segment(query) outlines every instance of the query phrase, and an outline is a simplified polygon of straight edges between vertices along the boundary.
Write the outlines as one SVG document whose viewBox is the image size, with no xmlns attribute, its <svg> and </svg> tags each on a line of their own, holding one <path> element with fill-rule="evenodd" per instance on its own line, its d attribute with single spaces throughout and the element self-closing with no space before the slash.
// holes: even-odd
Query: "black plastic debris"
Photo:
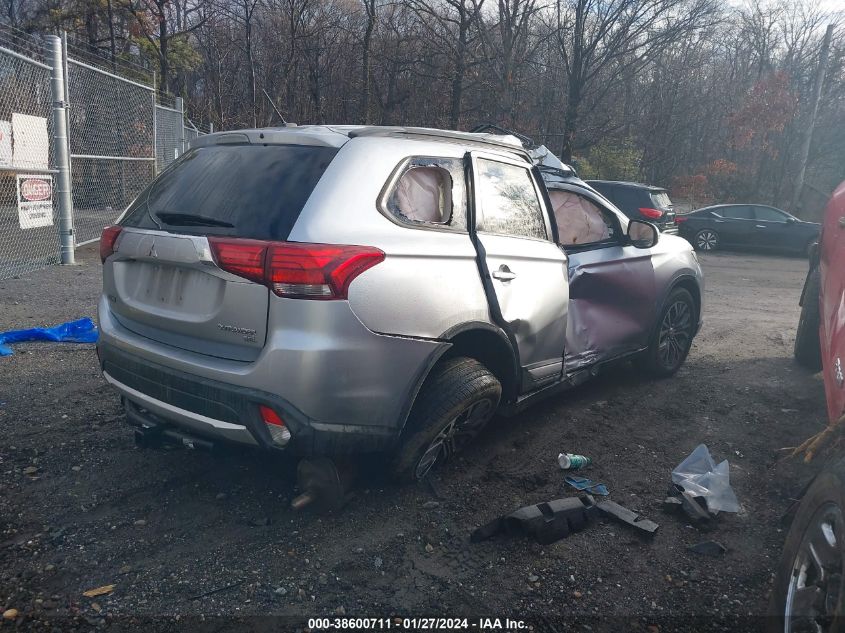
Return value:
<svg viewBox="0 0 845 633">
<path fill-rule="evenodd" d="M 716 557 L 724 554 L 727 550 L 727 548 L 721 544 L 712 540 L 704 541 L 688 547 L 689 551 L 703 555 Z"/>
<path fill-rule="evenodd" d="M 651 520 L 641 518 L 638 514 L 610 500 L 603 500 L 595 504 L 597 509 L 606 515 L 644 532 L 648 534 L 654 534 L 660 526 Z"/>
<path fill-rule="evenodd" d="M 682 511 L 694 526 L 703 531 L 708 531 L 715 528 L 715 514 L 710 513 L 707 508 L 706 499 L 702 496 L 696 496 L 685 490 L 679 484 L 670 484 L 667 498 L 663 502 L 664 509 L 671 511 Z"/>
<path fill-rule="evenodd" d="M 591 519 L 600 513 L 638 529 L 648 534 L 653 534 L 660 527 L 652 521 L 640 518 L 638 514 L 614 502 L 605 500 L 596 503 L 590 494 L 575 498 L 564 498 L 524 507 L 510 514 L 498 518 L 474 530 L 469 539 L 473 542 L 480 542 L 498 534 L 519 535 L 532 537 L 541 544 L 548 544 L 566 537 L 585 528 Z"/>
<path fill-rule="evenodd" d="M 591 514 L 595 512 L 595 505 L 589 495 L 578 498 L 564 498 L 524 507 L 510 514 L 498 518 L 476 529 L 471 535 L 470 539 L 473 543 L 485 540 L 499 533 L 530 536 L 542 544 L 548 544 L 569 536 L 573 532 L 581 531 L 587 524 Z"/>
</svg>

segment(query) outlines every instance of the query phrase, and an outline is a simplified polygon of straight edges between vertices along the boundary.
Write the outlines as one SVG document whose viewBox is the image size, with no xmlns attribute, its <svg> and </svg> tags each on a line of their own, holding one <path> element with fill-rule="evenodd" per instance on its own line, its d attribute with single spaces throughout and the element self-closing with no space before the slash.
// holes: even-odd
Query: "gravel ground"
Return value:
<svg viewBox="0 0 845 633">
<path fill-rule="evenodd" d="M 515 418 L 494 420 L 482 439 L 433 477 L 433 486 L 395 487 L 373 476 L 366 477 L 352 502 L 336 517 L 292 513 L 287 506 L 295 491 L 292 464 L 245 452 L 220 457 L 183 450 L 137 450 L 115 395 L 101 378 L 92 345 L 22 344 L 0 366 L 0 610 L 17 609 L 18 619 L 0 621 L 0 631 L 18 627 L 61 631 L 79 628 L 254 630 L 292 630 L 297 616 L 522 616 L 537 629 L 562 631 L 579 622 L 615 630 L 759 629 L 785 532 L 780 518 L 810 472 L 808 467 L 776 461 L 776 449 L 798 443 L 826 422 L 822 381 L 793 364 L 791 352 L 806 261 L 779 257 L 714 254 L 701 257 L 707 280 L 705 323 L 686 364 L 673 380 L 646 381 L 625 364 L 568 394 L 537 405 Z M 477 525 L 522 506 L 568 495 L 555 457 L 562 450 L 590 455 L 596 460 L 588 476 L 608 485 L 612 499 L 660 523 L 658 534 L 648 541 L 624 525 L 603 521 L 550 546 L 506 537 L 472 545 L 467 536 Z M 77 267 L 55 268 L 0 282 L 0 330 L 60 322 L 94 314 L 100 274 L 96 251 L 85 249 Z M 660 508 L 672 468 L 702 441 L 718 460 L 730 459 L 732 484 L 743 506 L 739 515 L 720 514 L 717 531 L 705 535 Z M 687 547 L 712 537 L 729 548 L 721 559 L 689 553 Z M 113 583 L 112 593 L 88 599 L 81 592 Z"/>
</svg>

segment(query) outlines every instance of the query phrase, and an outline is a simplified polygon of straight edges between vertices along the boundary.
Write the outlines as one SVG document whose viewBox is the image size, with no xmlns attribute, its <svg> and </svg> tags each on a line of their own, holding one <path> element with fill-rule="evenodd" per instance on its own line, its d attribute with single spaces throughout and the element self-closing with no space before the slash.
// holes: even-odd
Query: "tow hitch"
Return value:
<svg viewBox="0 0 845 633">
<path fill-rule="evenodd" d="M 184 447 L 190 449 L 200 450 L 211 452 L 215 450 L 215 444 L 208 440 L 189 435 L 180 431 L 169 428 L 143 426 L 135 429 L 135 442 L 138 447 L 145 448 L 157 448 L 167 444 Z"/>
</svg>

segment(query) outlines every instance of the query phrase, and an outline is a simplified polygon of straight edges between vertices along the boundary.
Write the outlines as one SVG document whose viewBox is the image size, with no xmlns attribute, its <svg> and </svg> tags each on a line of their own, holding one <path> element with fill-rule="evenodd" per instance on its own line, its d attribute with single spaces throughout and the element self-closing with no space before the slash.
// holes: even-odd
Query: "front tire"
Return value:
<svg viewBox="0 0 845 633">
<path fill-rule="evenodd" d="M 804 367 L 815 372 L 820 371 L 822 367 L 821 348 L 819 336 L 820 318 L 819 308 L 820 276 L 819 268 L 814 268 L 808 276 L 803 296 L 802 307 L 796 334 L 794 349 L 794 356 L 797 362 Z"/>
<path fill-rule="evenodd" d="M 703 229 L 697 232 L 694 238 L 693 243 L 694 248 L 699 251 L 709 251 L 718 250 L 720 243 L 720 236 L 715 230 L 707 228 L 709 229 Z"/>
<path fill-rule="evenodd" d="M 405 431 L 392 461 L 392 472 L 399 480 L 410 482 L 422 480 L 436 466 L 444 462 L 461 450 L 479 433 L 493 415 L 498 405 L 502 390 L 500 382 L 486 367 L 474 359 L 465 357 L 455 357 L 447 360 L 436 366 L 418 394 L 407 423 Z"/>
<path fill-rule="evenodd" d="M 819 474 L 804 495 L 789 531 L 777 571 L 769 608 L 768 630 L 790 633 L 794 631 L 841 631 L 845 625 L 845 583 L 842 578 L 845 573 L 845 462 L 839 462 L 836 466 Z"/>
<path fill-rule="evenodd" d="M 655 377 L 664 378 L 672 376 L 680 369 L 690 350 L 697 323 L 697 307 L 690 292 L 682 288 L 677 288 L 669 294 L 659 314 L 648 348 L 642 358 L 642 364 L 645 370 Z"/>
</svg>

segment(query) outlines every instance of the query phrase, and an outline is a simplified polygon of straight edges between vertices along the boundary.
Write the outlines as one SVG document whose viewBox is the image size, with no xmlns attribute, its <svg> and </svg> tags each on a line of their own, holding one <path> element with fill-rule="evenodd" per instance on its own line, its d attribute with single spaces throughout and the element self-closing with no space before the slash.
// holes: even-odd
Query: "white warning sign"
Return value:
<svg viewBox="0 0 845 633">
<path fill-rule="evenodd" d="M 17 194 L 20 229 L 25 229 L 49 226 L 53 224 L 53 181 L 51 175 L 17 175 Z"/>
<path fill-rule="evenodd" d="M 13 154 L 12 139 L 12 129 L 11 122 L 9 121 L 0 120 L 0 167 L 7 167 L 12 165 Z"/>
</svg>

